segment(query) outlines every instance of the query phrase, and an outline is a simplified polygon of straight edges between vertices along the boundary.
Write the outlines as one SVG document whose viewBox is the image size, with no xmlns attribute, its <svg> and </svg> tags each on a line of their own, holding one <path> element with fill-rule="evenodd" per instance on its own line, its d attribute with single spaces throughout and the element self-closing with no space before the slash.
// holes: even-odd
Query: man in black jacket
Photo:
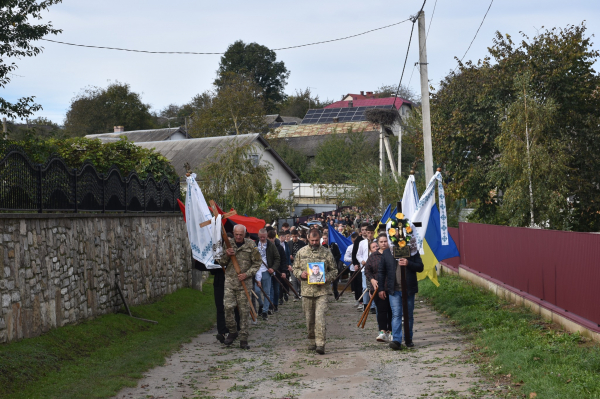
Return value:
<svg viewBox="0 0 600 399">
<path fill-rule="evenodd" d="M 392 332 L 393 340 L 389 345 L 392 349 L 397 350 L 401 349 L 402 335 L 402 315 L 403 317 L 401 282 L 401 267 L 406 267 L 406 277 L 408 306 L 409 336 L 405 337 L 405 343 L 407 347 L 413 347 L 413 323 L 414 303 L 415 295 L 418 291 L 418 283 L 416 274 L 424 270 L 424 266 L 419 253 L 416 247 L 416 240 L 414 237 L 410 242 L 411 257 L 395 260 L 389 248 L 383 252 L 381 264 L 378 270 L 378 287 L 385 287 L 385 291 L 380 291 L 379 296 L 383 301 L 388 295 L 392 313 Z"/>
<path fill-rule="evenodd" d="M 294 258 L 299 250 L 307 244 L 300 240 L 298 231 L 294 230 L 292 233 L 291 252 L 290 260 L 291 260 L 290 264 L 288 268 L 292 278 L 292 283 L 296 291 L 301 295 L 301 285 L 300 281 L 292 274 L 293 268 Z M 294 298 L 294 302 L 298 300 L 295 296 Z"/>
<path fill-rule="evenodd" d="M 287 272 L 287 265 L 285 251 L 280 242 L 276 237 L 276 233 L 275 230 L 270 230 L 268 233 L 268 240 L 274 244 L 278 251 L 280 258 L 279 266 L 272 268 L 282 274 L 282 278 L 285 278 Z M 271 288 L 271 300 L 274 305 L 274 312 L 278 311 L 279 298 L 280 294 L 281 284 L 285 284 L 282 279 L 278 277 L 277 273 L 273 273 L 272 280 L 278 279 L 276 281 L 272 281 Z"/>
</svg>

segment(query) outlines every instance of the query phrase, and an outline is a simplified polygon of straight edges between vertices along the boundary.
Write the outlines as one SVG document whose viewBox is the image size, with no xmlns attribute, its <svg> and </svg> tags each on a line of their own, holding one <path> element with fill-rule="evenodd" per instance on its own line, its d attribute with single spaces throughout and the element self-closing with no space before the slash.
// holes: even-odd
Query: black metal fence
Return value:
<svg viewBox="0 0 600 399">
<path fill-rule="evenodd" d="M 150 176 L 143 180 L 134 172 L 123 178 L 116 167 L 111 168 L 106 174 L 99 173 L 91 163 L 85 163 L 79 170 L 68 168 L 63 159 L 54 155 L 44 164 L 33 164 L 20 147 L 10 147 L 0 162 L 0 211 L 23 211 L 94 212 L 175 212 L 179 211 L 177 200 L 180 196 L 179 182 L 170 183 L 166 178 L 159 182 Z"/>
</svg>

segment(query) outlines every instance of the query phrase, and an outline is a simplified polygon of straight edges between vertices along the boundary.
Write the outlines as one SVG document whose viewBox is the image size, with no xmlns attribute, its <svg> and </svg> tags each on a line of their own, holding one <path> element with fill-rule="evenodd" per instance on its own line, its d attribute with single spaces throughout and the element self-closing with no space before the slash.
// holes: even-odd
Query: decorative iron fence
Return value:
<svg viewBox="0 0 600 399">
<path fill-rule="evenodd" d="M 116 167 L 112 167 L 106 174 L 98 173 L 93 164 L 87 162 L 79 169 L 70 169 L 61 157 L 53 156 L 44 164 L 34 164 L 20 147 L 10 147 L 0 162 L 0 211 L 22 211 L 95 212 L 175 212 L 179 211 L 177 200 L 180 196 L 179 181 L 172 184 L 165 178 L 158 183 L 152 176 L 142 179 L 134 172 L 123 178 Z"/>
</svg>

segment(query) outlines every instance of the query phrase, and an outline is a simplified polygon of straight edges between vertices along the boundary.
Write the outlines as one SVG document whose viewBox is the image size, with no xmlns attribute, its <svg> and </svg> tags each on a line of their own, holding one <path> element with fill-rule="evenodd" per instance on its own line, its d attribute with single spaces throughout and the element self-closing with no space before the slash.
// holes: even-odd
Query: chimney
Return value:
<svg viewBox="0 0 600 399">
<path fill-rule="evenodd" d="M 351 99 L 348 103 L 348 107 L 351 108 L 353 107 L 353 102 Z"/>
<path fill-rule="evenodd" d="M 114 133 L 123 133 L 124 131 L 124 126 L 114 126 Z"/>
<path fill-rule="evenodd" d="M 363 95 L 364 95 L 364 91 L 360 91 L 360 94 Z"/>
<path fill-rule="evenodd" d="M 366 95 L 367 97 L 372 96 L 370 97 L 374 98 L 373 93 L 371 90 L 370 92 L 368 91 L 367 90 Z"/>
</svg>

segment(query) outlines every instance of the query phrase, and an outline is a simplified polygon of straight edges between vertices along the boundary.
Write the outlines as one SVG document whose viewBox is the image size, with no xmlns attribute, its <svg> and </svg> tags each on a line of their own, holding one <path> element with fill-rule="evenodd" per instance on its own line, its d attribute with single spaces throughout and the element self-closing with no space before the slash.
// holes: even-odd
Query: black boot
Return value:
<svg viewBox="0 0 600 399">
<path fill-rule="evenodd" d="M 250 349 L 250 348 L 247 341 L 240 341 L 240 348 L 243 349 Z"/>
<path fill-rule="evenodd" d="M 238 336 L 238 333 L 229 333 L 226 339 L 224 340 L 224 344 L 228 346 L 230 346 Z"/>
<path fill-rule="evenodd" d="M 220 343 L 224 343 L 225 339 L 225 336 L 222 334 L 218 333 L 216 336 L 216 338 Z"/>
</svg>

